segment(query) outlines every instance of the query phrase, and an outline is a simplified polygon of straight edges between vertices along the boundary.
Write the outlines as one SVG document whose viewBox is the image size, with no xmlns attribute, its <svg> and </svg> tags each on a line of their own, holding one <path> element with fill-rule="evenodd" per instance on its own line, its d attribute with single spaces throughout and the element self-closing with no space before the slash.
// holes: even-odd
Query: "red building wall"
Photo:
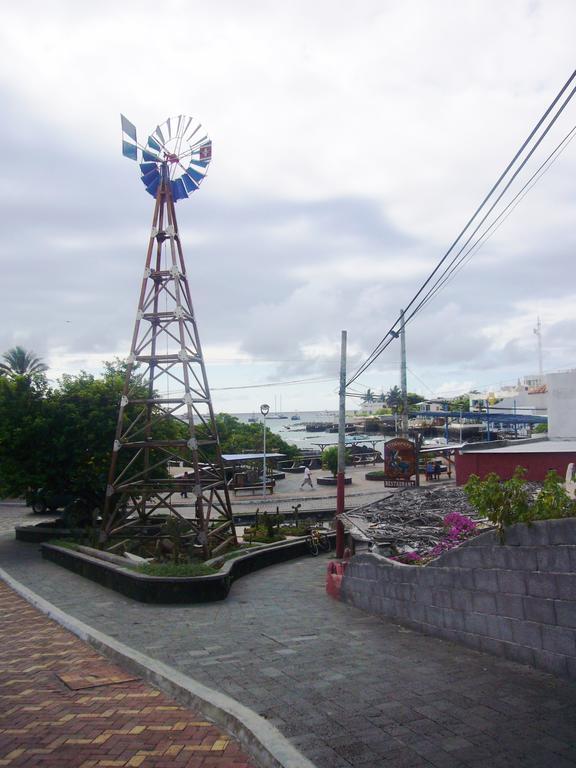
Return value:
<svg viewBox="0 0 576 768">
<path fill-rule="evenodd" d="M 509 479 L 517 466 L 523 466 L 527 471 L 526 480 L 543 481 L 547 472 L 554 468 L 563 479 L 569 462 L 576 462 L 576 453 L 488 453 L 478 452 L 476 453 L 457 453 L 455 459 L 456 482 L 459 486 L 465 484 L 471 474 L 475 474 L 482 478 L 491 472 L 495 472 L 503 479 Z"/>
</svg>

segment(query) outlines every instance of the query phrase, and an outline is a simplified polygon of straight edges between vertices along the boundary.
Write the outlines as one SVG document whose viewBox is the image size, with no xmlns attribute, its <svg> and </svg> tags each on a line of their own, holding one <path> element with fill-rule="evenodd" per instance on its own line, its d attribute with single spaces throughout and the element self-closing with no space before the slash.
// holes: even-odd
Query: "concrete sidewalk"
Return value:
<svg viewBox="0 0 576 768">
<path fill-rule="evenodd" d="M 55 766 L 62 768 L 171 768 L 256 768 L 254 764 L 243 752 L 236 741 L 198 713 L 181 707 L 164 695 L 108 661 L 88 646 L 39 612 L 0 581 L 0 766 L 26 767 Z"/>
<path fill-rule="evenodd" d="M 307 558 L 282 564 L 245 577 L 234 584 L 226 602 L 186 606 L 143 606 L 40 559 L 36 546 L 0 539 L 0 563 L 8 573 L 72 616 L 249 707 L 273 725 L 319 768 L 431 768 L 566 768 L 576 765 L 576 686 L 545 673 L 412 632 L 396 624 L 331 600 L 324 592 L 326 559 Z"/>
</svg>

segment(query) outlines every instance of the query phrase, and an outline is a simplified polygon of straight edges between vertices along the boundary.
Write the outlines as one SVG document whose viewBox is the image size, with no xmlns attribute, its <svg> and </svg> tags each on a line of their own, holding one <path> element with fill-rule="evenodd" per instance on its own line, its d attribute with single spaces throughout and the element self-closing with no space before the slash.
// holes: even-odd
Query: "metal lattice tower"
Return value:
<svg viewBox="0 0 576 768">
<path fill-rule="evenodd" d="M 112 537 L 147 537 L 155 516 L 168 514 L 185 520 L 192 526 L 187 538 L 202 548 L 204 558 L 217 554 L 237 543 L 230 500 L 216 425 L 175 212 L 175 200 L 189 195 L 179 193 L 195 184 L 197 189 L 211 157 L 211 146 L 206 136 L 186 151 L 176 155 L 169 143 L 172 138 L 181 151 L 181 131 L 174 130 L 175 137 L 165 138 L 159 126 L 143 151 L 142 178 L 149 192 L 155 196 L 155 205 L 134 330 L 119 413 L 109 473 L 102 527 L 102 540 L 107 541 Z M 136 129 L 123 118 L 123 129 L 135 143 L 123 153 L 136 160 Z M 186 481 L 170 476 L 170 466 L 183 461 L 190 474 Z M 183 156 L 190 165 L 185 180 L 173 178 L 173 169 L 183 165 Z M 191 508 L 180 496 L 187 491 L 194 499 Z"/>
</svg>

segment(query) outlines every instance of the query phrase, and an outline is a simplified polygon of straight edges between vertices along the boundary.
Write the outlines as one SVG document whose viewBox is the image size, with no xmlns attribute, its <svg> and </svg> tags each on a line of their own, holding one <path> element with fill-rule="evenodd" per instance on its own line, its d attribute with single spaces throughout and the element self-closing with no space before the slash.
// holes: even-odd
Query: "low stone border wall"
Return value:
<svg viewBox="0 0 576 768">
<path fill-rule="evenodd" d="M 169 604 L 207 602 L 225 599 L 233 582 L 237 579 L 254 571 L 310 553 L 306 537 L 269 545 L 245 553 L 225 562 L 219 572 L 213 575 L 190 577 L 165 577 L 149 576 L 81 552 L 51 544 L 42 544 L 41 549 L 43 557 L 72 571 L 140 602 Z M 335 532 L 328 535 L 335 538 Z"/>
<path fill-rule="evenodd" d="M 483 534 L 448 552 L 426 566 L 403 565 L 374 553 L 360 554 L 352 558 L 344 572 L 340 590 L 340 599 L 370 612 L 387 616 L 421 631 L 461 643 L 472 648 L 531 665 L 562 676 L 576 679 L 576 519 L 539 521 L 531 526 L 517 525 L 508 529 L 505 544 L 499 544 L 495 532 Z"/>
</svg>

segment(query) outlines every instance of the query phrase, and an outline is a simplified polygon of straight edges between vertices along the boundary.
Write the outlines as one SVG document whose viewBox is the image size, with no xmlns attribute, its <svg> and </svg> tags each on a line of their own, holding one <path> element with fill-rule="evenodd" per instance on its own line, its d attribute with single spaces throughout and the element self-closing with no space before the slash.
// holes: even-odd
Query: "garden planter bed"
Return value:
<svg viewBox="0 0 576 768">
<path fill-rule="evenodd" d="M 41 548 L 43 557 L 72 571 L 140 602 L 165 604 L 176 603 L 194 603 L 207 602 L 225 599 L 233 582 L 240 577 L 268 566 L 308 554 L 308 546 L 305 537 L 294 540 L 268 545 L 246 553 L 224 563 L 219 572 L 213 575 L 188 577 L 167 577 L 149 576 L 77 551 L 50 544 L 43 544 Z"/>
<path fill-rule="evenodd" d="M 384 470 L 374 470 L 366 473 L 365 475 L 365 479 L 371 481 L 378 481 L 382 482 L 386 479 L 386 475 Z"/>
<path fill-rule="evenodd" d="M 337 478 L 333 477 L 320 477 L 316 479 L 317 485 L 328 486 L 337 486 Z M 344 477 L 344 485 L 352 485 L 352 477 Z"/>
<path fill-rule="evenodd" d="M 46 542 L 52 539 L 63 539 L 72 538 L 83 535 L 83 531 L 62 527 L 62 520 L 57 520 L 52 522 L 44 522 L 33 525 L 21 525 L 15 526 L 15 536 L 16 540 L 30 543 L 39 543 Z"/>
</svg>

